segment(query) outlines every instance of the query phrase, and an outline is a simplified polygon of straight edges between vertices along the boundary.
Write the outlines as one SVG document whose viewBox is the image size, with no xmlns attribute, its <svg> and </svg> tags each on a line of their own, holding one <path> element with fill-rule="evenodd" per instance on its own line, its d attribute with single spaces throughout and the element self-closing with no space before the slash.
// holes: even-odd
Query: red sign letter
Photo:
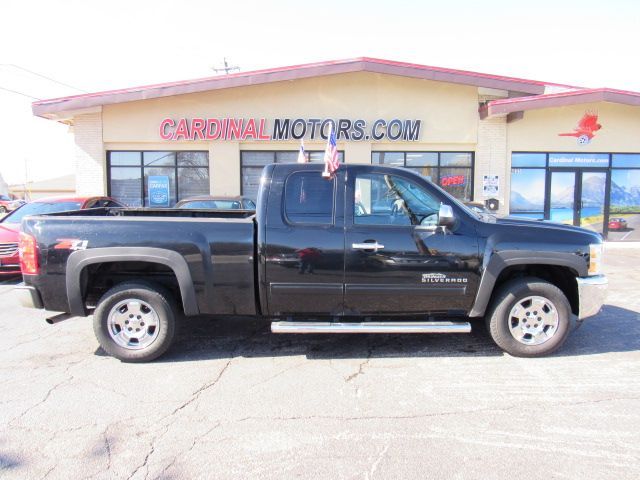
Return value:
<svg viewBox="0 0 640 480">
<path fill-rule="evenodd" d="M 219 119 L 213 118 L 209 118 L 206 122 L 206 131 L 205 138 L 208 140 L 215 140 L 219 138 L 221 133 L 220 123 Z M 213 130 L 212 127 L 216 127 Z"/>
<path fill-rule="evenodd" d="M 269 135 L 264 134 L 265 121 L 264 117 L 263 119 L 260 119 L 258 131 L 258 140 L 270 140 L 270 139 Z"/>
<path fill-rule="evenodd" d="M 175 132 L 174 139 L 177 140 L 181 139 L 181 138 L 185 140 L 189 139 L 189 133 L 188 126 L 187 122 L 185 118 L 181 118 L 179 121 Z"/>
<path fill-rule="evenodd" d="M 191 122 L 191 140 L 196 140 L 197 136 L 200 140 L 204 140 L 204 135 L 205 123 L 204 119 L 200 118 L 193 118 Z"/>
<path fill-rule="evenodd" d="M 167 131 L 167 127 L 171 128 L 175 127 L 175 123 L 172 119 L 168 118 L 166 118 L 161 121 L 159 132 L 160 136 L 163 140 L 171 140 L 173 139 L 173 135 L 172 133 Z"/>
<path fill-rule="evenodd" d="M 246 122 L 245 128 L 242 134 L 242 139 L 252 138 L 255 139 L 257 134 L 256 129 L 255 119 L 254 118 L 250 118 L 247 123 Z"/>
</svg>

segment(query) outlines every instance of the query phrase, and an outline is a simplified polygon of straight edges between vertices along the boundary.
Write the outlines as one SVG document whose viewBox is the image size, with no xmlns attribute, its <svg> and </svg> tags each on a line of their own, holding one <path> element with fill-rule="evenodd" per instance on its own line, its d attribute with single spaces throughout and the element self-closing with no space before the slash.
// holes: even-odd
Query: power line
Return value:
<svg viewBox="0 0 640 480">
<path fill-rule="evenodd" d="M 18 91 L 10 89 L 0 86 L 0 90 L 2 90 L 15 94 L 19 95 L 36 100 L 42 100 L 41 98 L 35 97 Z"/>
<path fill-rule="evenodd" d="M 60 85 L 85 93 L 87 93 L 87 91 L 60 81 L 59 81 L 47 76 L 33 71 L 15 64 L 0 64 L 0 66 L 4 66 L 11 67 L 21 70 L 28 73 L 45 79 Z"/>
</svg>

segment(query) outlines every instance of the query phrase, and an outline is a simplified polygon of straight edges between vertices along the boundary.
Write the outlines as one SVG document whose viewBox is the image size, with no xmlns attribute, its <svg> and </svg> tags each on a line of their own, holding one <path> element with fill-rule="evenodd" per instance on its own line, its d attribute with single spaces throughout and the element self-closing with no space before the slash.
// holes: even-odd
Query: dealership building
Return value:
<svg viewBox="0 0 640 480">
<path fill-rule="evenodd" d="M 593 89 L 494 75 L 368 58 L 357 58 L 225 75 L 39 101 L 32 104 L 35 115 L 71 125 L 76 147 L 76 189 L 78 194 L 108 194 L 132 206 L 172 207 L 179 199 L 205 194 L 255 197 L 262 167 L 272 162 L 295 162 L 302 140 L 309 161 L 321 163 L 328 133 L 333 128 L 342 161 L 347 164 L 379 164 L 401 166 L 423 175 L 463 201 L 484 202 L 490 198 L 500 214 L 513 214 L 586 226 L 615 239 L 633 239 L 636 230 L 640 231 L 640 93 L 604 88 Z M 612 218 L 625 218 L 625 228 L 610 227 Z M 167 189 L 168 195 L 148 195 L 158 185 Z"/>
</svg>

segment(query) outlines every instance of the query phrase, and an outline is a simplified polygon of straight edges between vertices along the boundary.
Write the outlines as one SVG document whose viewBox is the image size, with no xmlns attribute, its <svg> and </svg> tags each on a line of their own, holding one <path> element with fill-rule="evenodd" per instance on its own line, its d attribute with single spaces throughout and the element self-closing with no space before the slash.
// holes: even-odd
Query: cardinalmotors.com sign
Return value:
<svg viewBox="0 0 640 480">
<path fill-rule="evenodd" d="M 176 119 L 164 118 L 159 125 L 159 134 L 162 139 L 172 141 L 189 140 L 193 141 L 208 140 L 245 141 L 249 140 L 266 141 L 306 140 L 327 139 L 330 128 L 334 130 L 337 141 L 416 141 L 420 139 L 421 120 L 380 119 L 370 122 L 360 119 L 348 119 L 294 118 L 278 118 L 271 121 L 263 118 L 182 118 Z"/>
</svg>

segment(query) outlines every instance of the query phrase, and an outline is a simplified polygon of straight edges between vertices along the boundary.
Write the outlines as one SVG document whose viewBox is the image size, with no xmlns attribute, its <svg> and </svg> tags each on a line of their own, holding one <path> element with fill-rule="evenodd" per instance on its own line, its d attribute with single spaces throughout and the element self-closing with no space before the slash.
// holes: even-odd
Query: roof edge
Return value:
<svg viewBox="0 0 640 480">
<path fill-rule="evenodd" d="M 366 57 L 359 57 L 351 59 L 336 60 L 303 64 L 188 80 L 155 84 L 48 99 L 33 102 L 32 109 L 34 114 L 45 118 L 56 118 L 56 113 L 112 104 L 221 89 L 255 85 L 322 76 L 364 71 L 423 79 L 507 90 L 537 95 L 543 94 L 546 86 L 556 86 L 566 88 L 576 88 L 565 85 L 548 83 L 512 77 L 438 67 Z"/>
<path fill-rule="evenodd" d="M 594 89 L 580 89 L 572 91 L 534 96 L 494 100 L 489 102 L 480 109 L 481 118 L 507 114 L 514 112 L 524 111 L 536 109 L 549 108 L 588 103 L 605 102 L 623 104 L 633 106 L 640 106 L 640 92 L 636 92 L 609 88 L 596 88 Z"/>
</svg>

